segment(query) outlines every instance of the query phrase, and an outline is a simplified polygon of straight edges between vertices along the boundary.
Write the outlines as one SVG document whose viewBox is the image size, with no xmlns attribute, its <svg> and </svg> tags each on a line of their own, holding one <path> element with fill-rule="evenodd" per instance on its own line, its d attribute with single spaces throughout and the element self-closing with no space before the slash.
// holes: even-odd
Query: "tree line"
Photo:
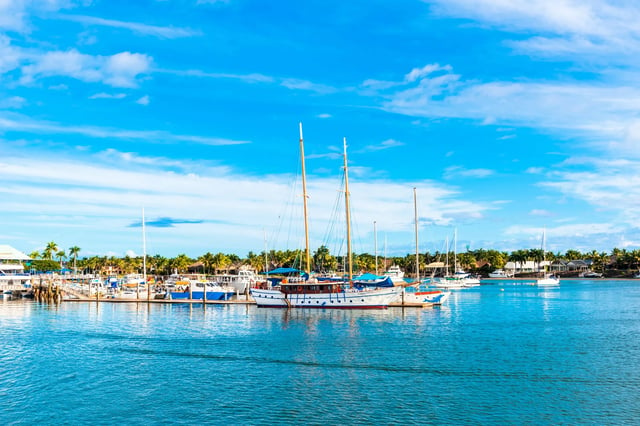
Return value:
<svg viewBox="0 0 640 426">
<path fill-rule="evenodd" d="M 610 253 L 593 250 L 588 252 L 571 249 L 563 253 L 544 252 L 540 249 L 524 249 L 508 252 L 489 249 L 467 250 L 454 256 L 453 252 L 420 253 L 418 259 L 420 270 L 425 271 L 426 266 L 434 262 L 448 262 L 452 266 L 455 262 L 466 271 L 484 273 L 503 268 L 510 261 L 520 265 L 530 260 L 539 263 L 543 260 L 552 261 L 592 260 L 592 270 L 603 272 L 607 269 L 627 270 L 640 268 L 640 249 L 632 250 L 614 248 Z M 258 253 L 251 251 L 243 258 L 235 254 L 215 253 L 208 252 L 198 257 L 190 257 L 185 254 L 180 254 L 175 257 L 166 257 L 159 255 L 147 256 L 146 261 L 147 270 L 149 274 L 163 275 L 192 272 L 207 273 L 216 273 L 225 272 L 247 266 L 259 272 L 282 267 L 302 269 L 303 250 L 271 250 Z M 53 241 L 48 243 L 42 252 L 36 251 L 29 254 L 32 260 L 25 266 L 38 271 L 50 271 L 59 270 L 65 267 L 79 273 L 103 273 L 107 271 L 124 274 L 131 273 L 141 273 L 143 268 L 143 256 L 100 256 L 80 257 L 81 247 L 73 246 L 64 251 Z M 313 252 L 311 270 L 318 272 L 333 272 L 346 270 L 344 257 L 331 254 L 329 249 L 323 245 Z M 408 254 L 404 256 L 377 257 L 378 273 L 382 273 L 390 265 L 397 265 L 409 274 L 416 270 L 416 254 Z M 376 256 L 368 253 L 353 254 L 353 270 L 359 272 L 376 272 Z"/>
</svg>

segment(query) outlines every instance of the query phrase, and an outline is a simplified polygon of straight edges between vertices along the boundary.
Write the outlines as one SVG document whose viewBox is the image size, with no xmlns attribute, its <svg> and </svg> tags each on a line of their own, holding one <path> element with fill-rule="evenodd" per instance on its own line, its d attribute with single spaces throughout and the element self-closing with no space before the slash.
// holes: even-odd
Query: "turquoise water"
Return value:
<svg viewBox="0 0 640 426">
<path fill-rule="evenodd" d="M 526 285 L 490 285 L 454 293 L 446 306 L 436 309 L 391 309 L 383 311 L 280 310 L 241 306 L 209 306 L 125 304 L 64 303 L 57 307 L 22 301 L 0 301 L 0 424 L 338 424 L 637 424 L 640 414 L 640 282 L 572 281 L 548 290 Z"/>
</svg>

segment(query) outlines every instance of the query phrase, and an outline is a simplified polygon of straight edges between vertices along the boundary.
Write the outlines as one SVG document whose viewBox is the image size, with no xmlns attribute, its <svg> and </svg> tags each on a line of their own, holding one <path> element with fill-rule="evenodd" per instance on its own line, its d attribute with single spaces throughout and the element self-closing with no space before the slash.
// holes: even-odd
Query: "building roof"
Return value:
<svg viewBox="0 0 640 426">
<path fill-rule="evenodd" d="M 14 248 L 8 245 L 0 245 L 0 260 L 15 260 L 13 261 L 20 260 L 18 261 L 30 260 L 30 257 L 21 252 Z"/>
</svg>

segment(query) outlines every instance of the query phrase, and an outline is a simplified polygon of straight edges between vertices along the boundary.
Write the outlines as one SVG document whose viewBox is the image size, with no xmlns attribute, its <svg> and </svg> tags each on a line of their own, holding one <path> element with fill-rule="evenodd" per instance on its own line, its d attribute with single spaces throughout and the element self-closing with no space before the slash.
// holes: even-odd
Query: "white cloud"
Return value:
<svg viewBox="0 0 640 426">
<path fill-rule="evenodd" d="M 494 174 L 495 172 L 492 170 L 480 168 L 476 169 L 465 169 L 459 166 L 450 166 L 445 169 L 444 176 L 445 179 L 452 179 L 460 177 L 465 178 L 485 178 Z"/>
<path fill-rule="evenodd" d="M 57 16 L 58 19 L 82 23 L 86 25 L 105 26 L 115 28 L 123 28 L 140 34 L 153 36 L 159 38 L 172 39 L 202 35 L 201 32 L 186 28 L 178 28 L 171 26 L 166 27 L 156 26 L 140 23 L 113 20 L 90 16 L 74 15 L 64 15 L 62 14 Z"/>
<path fill-rule="evenodd" d="M 2 99 L 0 99 L 0 109 L 17 109 L 21 108 L 26 105 L 27 102 L 25 98 L 18 96 L 13 96 L 8 98 Z"/>
<path fill-rule="evenodd" d="M 290 78 L 286 78 L 281 80 L 280 84 L 284 87 L 291 89 L 310 91 L 319 93 L 323 94 L 332 93 L 336 91 L 336 89 L 330 86 L 315 83 L 305 80 Z"/>
<path fill-rule="evenodd" d="M 640 32 L 636 23 L 640 21 L 640 6 L 636 2 L 608 0 L 430 0 L 436 14 L 471 19 L 483 25 L 488 25 L 519 34 L 518 40 L 510 43 L 516 50 L 529 55 L 533 54 L 545 57 L 570 57 L 578 63 L 586 62 L 590 64 L 597 63 L 607 66 L 617 63 L 636 64 L 636 58 L 640 48 Z M 521 38 L 523 33 L 537 34 L 529 38 Z"/>
<path fill-rule="evenodd" d="M 145 95 L 138 99 L 136 102 L 138 104 L 146 106 L 149 105 L 150 101 L 150 99 L 148 95 Z"/>
<path fill-rule="evenodd" d="M 39 78 L 55 76 L 65 76 L 88 82 L 99 82 L 116 87 L 132 88 L 137 86 L 137 76 L 148 73 L 152 60 L 149 56 L 137 53 L 123 52 L 110 56 L 95 56 L 83 54 L 74 49 L 67 51 L 53 51 L 31 58 L 31 63 L 22 67 L 22 83 L 28 84 Z"/>
<path fill-rule="evenodd" d="M 409 73 L 405 75 L 405 82 L 413 82 L 419 79 L 421 79 L 435 72 L 440 71 L 451 71 L 451 67 L 449 65 L 441 66 L 438 64 L 428 64 L 421 68 L 416 68 L 412 69 Z"/>
<path fill-rule="evenodd" d="M 635 117 L 640 107 L 640 89 L 628 86 L 617 86 L 580 82 L 480 82 L 473 80 L 464 80 L 460 75 L 446 74 L 435 77 L 426 76 L 410 83 L 402 82 L 393 91 L 381 93 L 388 99 L 382 106 L 386 111 L 417 117 L 450 118 L 463 118 L 486 124 L 515 125 L 543 129 L 564 135 L 580 136 L 598 146 L 609 151 L 624 152 L 628 155 L 640 155 L 640 151 L 635 148 L 640 140 L 640 121 Z"/>
<path fill-rule="evenodd" d="M 323 119 L 331 118 L 332 116 L 331 114 L 325 113 L 320 113 L 322 114 L 318 114 L 317 117 Z"/>
<path fill-rule="evenodd" d="M 556 239 L 581 237 L 600 234 L 610 234 L 619 233 L 622 228 L 610 223 L 590 223 L 586 224 L 570 224 L 553 227 L 532 227 L 515 225 L 508 227 L 505 231 L 505 235 L 528 235 L 540 238 L 545 231 L 548 239 L 551 238 Z"/>
<path fill-rule="evenodd" d="M 177 70 L 157 68 L 153 72 L 165 73 L 180 76 L 188 76 L 204 78 L 239 80 L 248 83 L 269 83 L 274 81 L 274 78 L 272 77 L 257 73 L 245 74 L 217 73 L 213 73 L 195 69 L 187 70 Z"/>
<path fill-rule="evenodd" d="M 4 35 L 0 34 L 0 74 L 10 71 L 19 67 L 22 56 L 20 49 L 16 48 L 11 45 L 11 39 Z"/>
<path fill-rule="evenodd" d="M 367 152 L 385 150 L 390 148 L 399 147 L 404 145 L 404 143 L 397 141 L 393 139 L 387 139 L 375 145 L 368 145 L 359 152 Z"/>
<path fill-rule="evenodd" d="M 219 241 L 219 250 L 247 250 L 262 246 L 262 228 L 280 222 L 282 195 L 292 192 L 290 175 L 245 176 L 223 168 L 202 169 L 198 174 L 186 171 L 166 170 L 158 164 L 169 160 L 110 150 L 100 154 L 100 160 L 106 155 L 112 157 L 112 165 L 89 156 L 76 160 L 65 158 L 41 158 L 24 152 L 22 157 L 3 156 L 0 160 L 0 179 L 4 182 L 0 189 L 3 198 L 11 201 L 4 204 L 0 216 L 26 219 L 36 230 L 56 222 L 44 235 L 57 241 L 51 229 L 69 238 L 71 228 L 81 226 L 82 233 L 74 233 L 75 243 L 88 250 L 92 247 L 109 247 L 113 250 L 123 251 L 132 247 L 127 238 L 139 242 L 139 233 L 125 227 L 139 217 L 139 207 L 144 206 L 149 217 L 162 216 L 206 221 L 200 224 L 159 231 L 155 237 L 165 253 L 187 246 L 184 241 L 196 241 L 191 249 L 200 250 L 212 241 Z M 355 230 L 374 220 L 384 224 L 387 231 L 398 230 L 411 234 L 412 225 L 412 187 L 416 186 L 424 202 L 420 207 L 421 217 L 428 223 L 450 224 L 454 217 L 479 218 L 490 207 L 459 198 L 457 190 L 427 181 L 397 183 L 380 180 L 354 181 L 351 187 Z M 315 246 L 322 244 L 323 236 L 333 219 L 333 212 L 325 206 L 334 204 L 338 184 L 334 177 L 324 179 L 314 176 L 309 182 L 309 205 L 312 224 L 312 241 Z M 122 167 L 122 160 L 141 167 Z M 194 169 L 185 161 L 184 170 Z M 282 248 L 285 242 L 279 241 L 275 247 Z M 49 167 L 53 160 L 57 167 Z M 406 217 L 397 212 L 407 212 Z"/>
<path fill-rule="evenodd" d="M 526 172 L 524 173 L 533 174 L 542 174 L 544 171 L 544 169 L 540 167 L 530 167 L 524 171 Z"/>
<path fill-rule="evenodd" d="M 535 216 L 549 217 L 553 215 L 552 213 L 547 210 L 541 209 L 534 209 L 529 212 L 530 215 Z"/>
<path fill-rule="evenodd" d="M 620 223 L 637 228 L 640 221 L 640 178 L 636 171 L 640 169 L 640 161 L 593 159 L 582 158 L 572 163 L 568 162 L 564 164 L 582 164 L 584 170 L 580 171 L 559 169 L 549 176 L 547 180 L 539 184 L 544 187 L 556 190 L 565 197 L 580 200 L 587 203 L 601 211 L 607 212 L 612 223 Z"/>
<path fill-rule="evenodd" d="M 72 8 L 79 4 L 87 3 L 90 1 L 58 0 L 46 0 L 42 1 L 24 0 L 0 0 L 0 30 L 13 31 L 22 33 L 30 31 L 30 24 L 28 21 L 29 15 L 43 13 L 54 12 L 64 8 Z"/>
<path fill-rule="evenodd" d="M 102 92 L 90 96 L 89 99 L 122 99 L 126 97 L 126 94 L 122 93 L 111 94 Z"/>
</svg>

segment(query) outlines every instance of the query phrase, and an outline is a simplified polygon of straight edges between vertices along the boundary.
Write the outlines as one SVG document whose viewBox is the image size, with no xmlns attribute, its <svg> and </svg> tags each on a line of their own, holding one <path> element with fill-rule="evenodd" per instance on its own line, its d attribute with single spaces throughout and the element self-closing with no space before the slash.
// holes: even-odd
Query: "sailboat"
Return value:
<svg viewBox="0 0 640 426">
<path fill-rule="evenodd" d="M 449 253 L 448 240 L 447 241 L 447 254 L 446 269 L 445 276 L 438 280 L 434 282 L 434 285 L 439 288 L 454 289 L 463 289 L 468 287 L 465 284 L 465 280 L 463 275 L 458 273 L 457 266 L 457 229 L 454 229 L 454 273 L 452 276 L 449 272 L 449 268 L 448 253 Z"/>
<path fill-rule="evenodd" d="M 543 277 L 536 280 L 536 284 L 540 286 L 555 286 L 559 285 L 560 281 L 557 277 L 546 272 L 546 264 L 545 267 L 545 272 L 543 275 Z M 543 231 L 542 240 L 543 262 L 546 260 L 546 227 Z"/>
<path fill-rule="evenodd" d="M 415 245 L 416 267 L 416 279 L 415 283 L 407 286 L 403 289 L 402 299 L 401 299 L 404 304 L 432 304 L 439 305 L 445 302 L 449 297 L 451 292 L 447 290 L 435 290 L 427 288 L 425 285 L 421 283 L 420 276 L 419 257 L 418 222 L 417 199 L 416 188 L 413 188 L 414 200 L 414 211 Z"/>
<path fill-rule="evenodd" d="M 343 140 L 344 150 L 345 207 L 346 213 L 348 272 L 348 281 L 344 282 L 322 281 L 307 278 L 310 274 L 310 257 L 305 164 L 302 124 L 300 122 L 300 144 L 304 223 L 305 233 L 305 259 L 304 272 L 301 277 L 291 278 L 270 289 L 253 288 L 249 291 L 259 307 L 301 308 L 358 309 L 386 309 L 402 290 L 400 287 L 395 287 L 375 289 L 357 288 L 352 285 L 353 275 L 351 243 L 351 231 L 348 180 L 347 147 L 346 138 Z"/>
</svg>

